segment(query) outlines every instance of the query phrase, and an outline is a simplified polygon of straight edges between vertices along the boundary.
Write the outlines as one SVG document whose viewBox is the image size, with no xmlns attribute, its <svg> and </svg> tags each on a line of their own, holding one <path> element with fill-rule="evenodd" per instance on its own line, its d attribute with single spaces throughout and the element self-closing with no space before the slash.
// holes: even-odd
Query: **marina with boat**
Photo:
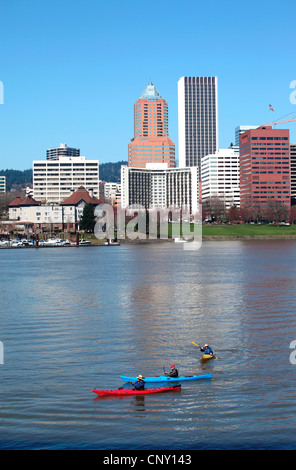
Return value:
<svg viewBox="0 0 296 470">
<path fill-rule="evenodd" d="M 48 247 L 56 247 L 87 246 L 91 246 L 92 242 L 90 240 L 80 239 L 78 236 L 76 240 L 70 239 L 64 239 L 56 237 L 50 237 L 47 239 L 43 239 L 39 240 L 37 236 L 32 239 L 22 238 L 15 238 L 11 240 L 8 238 L 2 238 L 0 241 L 0 248 L 26 248 L 33 247 L 37 248 Z"/>
</svg>

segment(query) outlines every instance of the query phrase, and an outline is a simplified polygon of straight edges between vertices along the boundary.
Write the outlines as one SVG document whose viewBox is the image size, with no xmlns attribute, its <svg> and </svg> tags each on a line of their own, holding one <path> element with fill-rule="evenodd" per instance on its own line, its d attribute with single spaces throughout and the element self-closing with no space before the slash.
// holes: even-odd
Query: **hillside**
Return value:
<svg viewBox="0 0 296 470">
<path fill-rule="evenodd" d="M 123 165 L 127 165 L 127 161 L 121 161 L 117 162 L 101 163 L 99 166 L 99 176 L 100 180 L 108 182 L 115 182 L 120 183 L 121 179 L 121 166 Z"/>
<path fill-rule="evenodd" d="M 5 169 L 7 170 L 2 169 L 1 171 L 0 169 L 0 176 L 5 176 L 6 178 L 6 185 L 7 191 L 10 191 L 13 186 L 20 186 L 23 188 L 29 184 L 32 184 L 32 169 L 25 170 L 21 170 Z"/>
</svg>

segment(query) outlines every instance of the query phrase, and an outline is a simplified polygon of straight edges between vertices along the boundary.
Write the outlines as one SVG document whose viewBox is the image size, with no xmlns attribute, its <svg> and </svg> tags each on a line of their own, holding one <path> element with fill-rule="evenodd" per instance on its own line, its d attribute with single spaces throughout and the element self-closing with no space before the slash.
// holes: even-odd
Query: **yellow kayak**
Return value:
<svg viewBox="0 0 296 470">
<path fill-rule="evenodd" d="M 214 352 L 213 350 L 213 355 L 209 354 L 204 354 L 201 358 L 202 361 L 207 360 L 213 359 L 214 357 Z"/>
</svg>

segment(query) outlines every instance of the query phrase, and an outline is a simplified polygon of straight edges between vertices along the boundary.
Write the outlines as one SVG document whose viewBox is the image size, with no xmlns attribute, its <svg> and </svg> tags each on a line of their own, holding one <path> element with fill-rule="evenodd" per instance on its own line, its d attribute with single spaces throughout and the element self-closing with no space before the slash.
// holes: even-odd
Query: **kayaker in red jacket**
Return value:
<svg viewBox="0 0 296 470">
<path fill-rule="evenodd" d="M 172 364 L 171 367 L 171 371 L 168 373 L 166 373 L 164 374 L 170 377 L 178 377 L 178 370 L 176 369 L 174 364 Z"/>
</svg>

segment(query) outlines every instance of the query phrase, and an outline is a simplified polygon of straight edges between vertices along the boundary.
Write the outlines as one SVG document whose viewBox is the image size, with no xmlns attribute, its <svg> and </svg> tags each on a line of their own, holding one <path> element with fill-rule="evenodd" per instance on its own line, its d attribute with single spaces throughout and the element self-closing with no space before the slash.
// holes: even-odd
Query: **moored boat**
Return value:
<svg viewBox="0 0 296 470">
<path fill-rule="evenodd" d="M 91 245 L 91 241 L 82 239 L 80 240 L 79 241 L 79 246 L 89 246 Z"/>
<path fill-rule="evenodd" d="M 178 237 L 177 236 L 174 240 L 175 243 L 186 243 L 189 241 L 183 237 L 182 238 Z"/>
<path fill-rule="evenodd" d="M 63 239 L 55 237 L 50 237 L 41 244 L 44 246 L 63 246 L 65 245 L 65 241 Z"/>
</svg>

